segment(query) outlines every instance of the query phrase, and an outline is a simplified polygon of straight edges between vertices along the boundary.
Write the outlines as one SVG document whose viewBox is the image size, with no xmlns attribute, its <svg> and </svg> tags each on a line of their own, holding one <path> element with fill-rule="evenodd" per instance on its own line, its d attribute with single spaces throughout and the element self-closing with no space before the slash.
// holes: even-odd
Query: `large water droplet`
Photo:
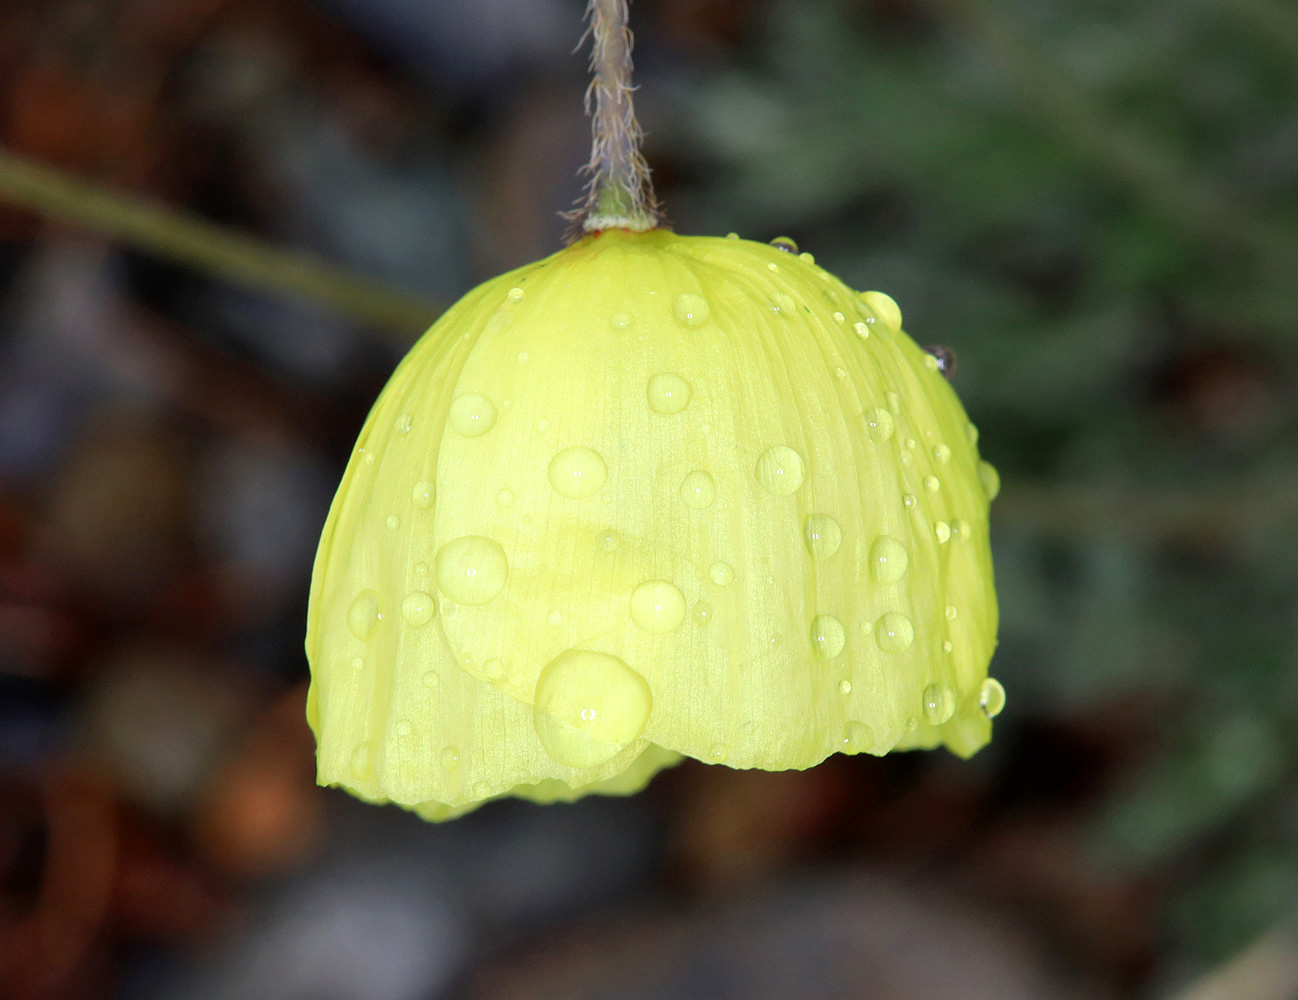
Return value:
<svg viewBox="0 0 1298 1000">
<path fill-rule="evenodd" d="M 680 494 L 684 503 L 691 508 L 698 510 L 704 509 L 711 505 L 715 498 L 715 485 L 712 476 L 705 471 L 695 470 L 685 476 L 680 488 Z"/>
<path fill-rule="evenodd" d="M 678 322 L 684 326 L 691 328 L 696 328 L 704 324 L 707 320 L 710 312 L 708 304 L 701 296 L 690 293 L 684 293 L 677 296 L 673 304 L 673 312 Z"/>
<path fill-rule="evenodd" d="M 349 765 L 352 773 L 355 778 L 364 780 L 369 776 L 372 762 L 372 742 L 364 741 L 355 746 L 350 757 Z"/>
<path fill-rule="evenodd" d="M 798 254 L 799 250 L 798 244 L 791 238 L 786 236 L 782 236 L 774 238 L 770 241 L 770 245 L 779 250 L 792 254 Z"/>
<path fill-rule="evenodd" d="M 709 570 L 709 576 L 713 583 L 719 586 L 726 586 L 733 580 L 734 576 L 733 568 L 727 563 L 723 561 L 717 561 L 712 564 Z"/>
<path fill-rule="evenodd" d="M 463 436 L 474 437 L 482 434 L 491 429 L 495 422 L 497 414 L 494 404 L 486 397 L 477 393 L 469 393 L 459 397 L 452 402 L 449 412 L 449 420 L 454 430 Z"/>
<path fill-rule="evenodd" d="M 813 557 L 820 559 L 832 557 L 838 550 L 843 537 L 840 526 L 833 517 L 823 514 L 810 514 L 804 521 L 804 538 L 808 549 Z"/>
<path fill-rule="evenodd" d="M 909 563 L 908 553 L 904 545 L 898 540 L 889 536 L 881 536 L 871 545 L 870 562 L 874 578 L 882 583 L 893 583 L 902 578 L 907 571 Z"/>
<path fill-rule="evenodd" d="M 868 751 L 875 744 L 875 737 L 871 728 L 865 723 L 855 720 L 849 720 L 845 725 L 842 738 L 843 752 L 853 754 Z"/>
<path fill-rule="evenodd" d="M 381 597 L 375 590 L 363 590 L 355 597 L 348 610 L 348 628 L 355 637 L 363 641 L 373 636 L 381 621 Z"/>
<path fill-rule="evenodd" d="M 859 295 L 867 307 L 877 316 L 881 323 L 894 330 L 899 330 L 902 325 L 902 314 L 899 306 L 888 294 L 878 291 L 865 291 Z"/>
<path fill-rule="evenodd" d="M 503 550 L 497 542 L 486 537 L 470 535 L 458 538 L 442 546 L 436 554 L 436 573 L 439 587 L 444 594 L 460 604 L 475 606 L 486 604 L 498 595 L 504 586 L 508 573 L 508 564 Z"/>
<path fill-rule="evenodd" d="M 841 652 L 845 644 L 845 630 L 837 618 L 829 615 L 818 615 L 812 620 L 811 631 L 812 646 L 816 656 L 822 659 L 831 659 Z"/>
<path fill-rule="evenodd" d="M 895 425 L 893 416 L 888 410 L 881 408 L 873 408 L 865 413 L 863 418 L 868 437 L 874 442 L 885 442 L 893 436 Z"/>
<path fill-rule="evenodd" d="M 1006 703 L 1006 692 L 999 681 L 989 677 L 982 682 L 979 693 L 979 705 L 985 716 L 990 719 L 1000 714 Z"/>
<path fill-rule="evenodd" d="M 898 654 L 906 651 L 913 644 L 914 630 L 911 621 L 903 614 L 892 612 L 881 616 L 875 624 L 874 634 L 877 644 L 885 652 Z"/>
<path fill-rule="evenodd" d="M 421 480 L 415 484 L 412 490 L 412 503 L 418 509 L 429 509 L 435 501 L 435 487 L 432 482 Z"/>
<path fill-rule="evenodd" d="M 657 413 L 668 415 L 678 413 L 685 409 L 691 399 L 691 387 L 681 376 L 671 373 L 662 373 L 652 377 L 648 384 L 648 399 L 650 407 Z"/>
<path fill-rule="evenodd" d="M 999 474 L 993 465 L 985 461 L 980 461 L 978 468 L 979 479 L 989 501 L 994 500 L 1000 491 L 1001 483 Z"/>
<path fill-rule="evenodd" d="M 632 594 L 630 604 L 631 616 L 636 625 L 649 633 L 662 634 L 672 631 L 682 623 L 686 608 L 685 600 L 680 590 L 669 581 L 651 580 L 640 584 Z"/>
<path fill-rule="evenodd" d="M 803 460 L 800 454 L 792 448 L 784 446 L 775 446 L 764 452 L 758 460 L 755 472 L 758 482 L 770 493 L 777 496 L 789 496 L 798 490 L 803 481 Z"/>
<path fill-rule="evenodd" d="M 954 714 L 956 703 L 955 695 L 951 688 L 944 684 L 931 684 L 925 688 L 922 694 L 922 706 L 925 717 L 930 725 L 940 725 L 948 721 Z"/>
<path fill-rule="evenodd" d="M 436 614 L 436 600 L 426 592 L 418 591 L 413 591 L 404 598 L 401 607 L 402 618 L 411 626 L 418 627 L 427 623 Z"/>
<path fill-rule="evenodd" d="M 652 707 L 652 695 L 645 679 L 620 659 L 608 654 L 587 650 L 567 650 L 542 669 L 536 687 L 533 718 L 535 729 L 544 749 L 556 762 L 575 768 L 591 767 L 613 757 L 639 736 L 646 724 Z"/>
<path fill-rule="evenodd" d="M 601 456 L 592 449 L 578 446 L 561 450 L 551 461 L 548 472 L 550 481 L 555 491 L 563 496 L 574 499 L 582 499 L 593 495 L 603 486 L 607 476 L 607 468 Z"/>
</svg>

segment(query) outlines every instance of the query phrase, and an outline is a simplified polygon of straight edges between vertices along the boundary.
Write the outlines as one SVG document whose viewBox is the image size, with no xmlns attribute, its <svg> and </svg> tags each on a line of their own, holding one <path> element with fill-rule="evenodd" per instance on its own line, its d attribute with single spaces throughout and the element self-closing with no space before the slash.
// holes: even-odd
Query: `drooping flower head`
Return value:
<svg viewBox="0 0 1298 1000">
<path fill-rule="evenodd" d="M 307 646 L 313 673 L 307 714 L 319 741 L 319 781 L 442 819 L 501 794 L 551 801 L 593 792 L 632 792 L 682 755 L 734 767 L 807 768 L 829 755 L 944 746 L 966 756 L 985 743 L 1005 695 L 986 674 L 998 623 L 988 539 L 988 505 L 998 486 L 994 470 L 978 458 L 977 434 L 943 373 L 950 358 L 922 350 L 903 332 L 897 304 L 879 292 L 857 293 L 788 245 L 605 228 L 547 258 L 478 286 L 444 315 L 403 360 L 365 424 L 325 527 L 313 577 Z"/>
</svg>

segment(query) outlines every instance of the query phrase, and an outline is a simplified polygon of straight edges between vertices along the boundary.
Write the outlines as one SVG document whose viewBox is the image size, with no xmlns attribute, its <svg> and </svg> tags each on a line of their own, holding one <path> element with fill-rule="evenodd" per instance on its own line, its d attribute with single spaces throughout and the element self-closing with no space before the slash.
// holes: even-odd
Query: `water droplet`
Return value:
<svg viewBox="0 0 1298 1000">
<path fill-rule="evenodd" d="M 917 503 L 917 498 L 911 494 L 907 493 L 903 495 L 903 504 L 906 509 L 912 509 L 916 507 Z"/>
<path fill-rule="evenodd" d="M 773 292 L 770 298 L 770 306 L 772 310 L 786 319 L 794 316 L 796 312 L 796 301 L 788 294 L 781 291 Z"/>
<path fill-rule="evenodd" d="M 490 658 L 483 663 L 482 670 L 483 675 L 487 678 L 493 680 L 501 678 L 505 672 L 503 663 L 500 659 L 494 658 Z"/>
<path fill-rule="evenodd" d="M 979 692 L 979 705 L 985 716 L 990 719 L 1000 714 L 1006 703 L 1006 692 L 998 680 L 988 677 L 982 682 Z"/>
<path fill-rule="evenodd" d="M 815 256 L 809 252 L 803 252 L 797 255 L 803 261 L 810 265 L 815 263 Z"/>
<path fill-rule="evenodd" d="M 898 539 L 888 536 L 881 536 L 871 545 L 870 562 L 874 578 L 882 583 L 893 583 L 901 579 L 907 571 L 909 563 L 909 556 L 906 548 Z"/>
<path fill-rule="evenodd" d="M 435 501 L 435 484 L 429 481 L 421 480 L 415 484 L 412 490 L 412 503 L 418 509 L 429 509 Z"/>
<path fill-rule="evenodd" d="M 548 613 L 547 618 L 547 622 L 552 626 L 557 626 L 561 624 L 563 620 L 562 614 L 556 610 Z"/>
<path fill-rule="evenodd" d="M 683 621 L 686 607 L 684 598 L 680 590 L 670 582 L 659 580 L 652 580 L 639 584 L 631 595 L 630 610 L 632 619 L 641 629 L 654 634 L 664 634 L 677 628 Z"/>
<path fill-rule="evenodd" d="M 412 724 L 407 720 L 401 720 L 397 722 L 395 729 L 398 735 L 403 736 L 409 736 L 412 731 Z"/>
<path fill-rule="evenodd" d="M 924 476 L 923 484 L 926 490 L 930 492 L 937 492 L 940 488 L 940 480 L 936 477 L 932 475 Z"/>
<path fill-rule="evenodd" d="M 348 615 L 348 628 L 355 637 L 363 641 L 373 636 L 380 623 L 382 614 L 380 594 L 373 590 L 363 590 L 355 597 L 349 608 Z"/>
<path fill-rule="evenodd" d="M 873 632 L 874 626 L 873 622 L 869 621 L 863 621 L 859 623 L 858 627 L 862 634 L 870 634 Z"/>
<path fill-rule="evenodd" d="M 480 800 L 488 797 L 490 790 L 489 784 L 485 781 L 480 780 L 474 783 L 472 787 L 472 793 L 475 798 Z"/>
<path fill-rule="evenodd" d="M 421 678 L 422 682 L 429 688 L 437 688 L 440 684 L 440 675 L 435 671 L 426 671 Z"/>
<path fill-rule="evenodd" d="M 808 549 L 814 558 L 822 559 L 832 557 L 838 550 L 841 544 L 842 536 L 840 525 L 832 516 L 821 514 L 810 514 L 804 521 L 804 538 Z"/>
<path fill-rule="evenodd" d="M 936 357 L 935 357 L 930 354 L 925 354 L 923 361 L 926 367 L 933 371 L 937 371 L 939 367 L 939 363 Z"/>
<path fill-rule="evenodd" d="M 952 652 L 953 648 L 953 644 L 949 639 L 943 642 L 942 646 L 944 653 L 948 653 Z"/>
<path fill-rule="evenodd" d="M 843 378 L 847 377 L 847 370 L 841 367 L 835 367 L 835 373 L 838 378 Z"/>
<path fill-rule="evenodd" d="M 717 743 L 712 745 L 709 751 L 709 756 L 713 761 L 720 762 L 724 761 L 728 755 L 728 748 L 726 744 L 722 743 Z"/>
<path fill-rule="evenodd" d="M 868 339 L 870 335 L 869 327 L 864 322 L 858 321 L 854 324 L 853 328 L 857 335 L 862 339 Z"/>
<path fill-rule="evenodd" d="M 728 563 L 721 561 L 717 561 L 712 564 L 709 570 L 709 576 L 713 583 L 719 586 L 726 586 L 734 579 L 734 572 L 732 568 Z"/>
<path fill-rule="evenodd" d="M 845 631 L 838 619 L 829 615 L 818 615 L 812 620 L 811 631 L 813 650 L 820 659 L 831 659 L 841 652 L 845 644 Z"/>
<path fill-rule="evenodd" d="M 706 602 L 701 601 L 695 604 L 693 611 L 693 619 L 699 626 L 703 626 L 707 624 L 711 621 L 714 611 L 713 606 Z"/>
<path fill-rule="evenodd" d="M 613 329 L 625 329 L 631 325 L 632 321 L 631 315 L 625 312 L 616 312 L 610 318 L 610 324 Z"/>
<path fill-rule="evenodd" d="M 605 551 L 612 552 L 618 547 L 620 539 L 618 533 L 613 529 L 609 528 L 600 532 L 597 537 L 597 544 Z"/>
<path fill-rule="evenodd" d="M 667 415 L 679 413 L 688 405 L 691 397 L 691 387 L 681 376 L 671 373 L 663 373 L 654 376 L 649 380 L 647 390 L 649 405 L 655 412 Z"/>
<path fill-rule="evenodd" d="M 835 322 L 840 324 L 845 323 L 846 319 L 845 315 L 842 312 L 836 311 L 831 315 Z"/>
<path fill-rule="evenodd" d="M 868 436 L 873 442 L 886 442 L 893 436 L 895 424 L 893 416 L 888 410 L 881 408 L 874 408 L 867 411 L 864 415 L 865 428 Z"/>
<path fill-rule="evenodd" d="M 452 402 L 449 412 L 449 420 L 454 430 L 465 437 L 474 437 L 489 431 L 494 424 L 497 416 L 496 408 L 489 399 L 479 393 L 469 393 L 459 397 Z"/>
<path fill-rule="evenodd" d="M 740 238 L 737 233 L 731 232 L 726 235 L 726 239 L 734 240 L 738 240 Z"/>
<path fill-rule="evenodd" d="M 755 470 L 757 480 L 767 491 L 776 496 L 789 496 L 798 490 L 803 481 L 803 460 L 800 454 L 793 449 L 785 446 L 775 446 L 763 453 L 759 459 Z"/>
<path fill-rule="evenodd" d="M 915 731 L 918 727 L 918 720 L 914 717 L 909 717 L 905 723 L 905 729 L 908 731 Z"/>
<path fill-rule="evenodd" d="M 958 609 L 952 605 L 947 605 L 945 609 L 945 615 L 948 620 L 955 620 L 958 616 Z"/>
<path fill-rule="evenodd" d="M 907 437 L 904 443 L 906 448 L 913 451 L 916 448 L 917 444 L 916 440 L 912 437 Z"/>
<path fill-rule="evenodd" d="M 386 519 L 385 523 L 387 528 L 390 530 L 395 530 L 399 527 L 401 522 L 399 517 L 395 515 L 389 515 Z"/>
<path fill-rule="evenodd" d="M 364 660 L 361 656 L 356 656 L 351 658 L 350 664 L 354 672 L 360 673 L 364 667 Z"/>
<path fill-rule="evenodd" d="M 646 680 L 622 660 L 609 654 L 587 650 L 567 650 L 542 668 L 536 687 L 533 718 L 535 730 L 546 752 L 557 762 L 575 768 L 591 767 L 614 756 L 639 736 L 648 720 L 652 706 L 652 696 Z"/>
<path fill-rule="evenodd" d="M 843 731 L 842 744 L 846 753 L 858 753 L 867 751 L 874 745 L 875 739 L 874 734 L 869 726 L 862 722 L 850 719 L 846 724 Z"/>
<path fill-rule="evenodd" d="M 435 559 L 438 584 L 442 592 L 455 602 L 473 606 L 486 604 L 498 595 L 504 586 L 508 573 L 508 566 L 504 552 L 498 543 L 486 537 L 470 535 L 461 537 L 445 544 L 438 551 Z"/>
<path fill-rule="evenodd" d="M 577 446 L 561 450 L 551 461 L 548 472 L 550 481 L 555 491 L 563 496 L 574 499 L 580 499 L 592 496 L 603 486 L 607 476 L 607 468 L 603 459 L 598 453 L 586 447 Z"/>
<path fill-rule="evenodd" d="M 372 743 L 367 740 L 356 745 L 350 757 L 349 764 L 353 776 L 359 779 L 365 779 L 369 776 L 372 760 Z"/>
<path fill-rule="evenodd" d="M 850 680 L 844 679 L 838 685 L 839 692 L 844 695 L 849 695 L 852 690 L 852 684 Z"/>
<path fill-rule="evenodd" d="M 502 508 L 507 508 L 513 504 L 515 497 L 511 490 L 503 488 L 496 493 L 496 501 L 498 506 Z"/>
<path fill-rule="evenodd" d="M 413 426 L 413 417 L 409 414 L 401 414 L 398 418 L 395 424 L 395 429 L 396 433 L 403 436 L 409 434 Z"/>
<path fill-rule="evenodd" d="M 895 391 L 889 391 L 885 393 L 885 398 L 889 411 L 895 416 L 900 414 L 901 402 L 901 396 Z"/>
<path fill-rule="evenodd" d="M 454 745 L 448 745 L 442 749 L 440 756 L 440 762 L 443 769 L 449 772 L 455 770 L 459 765 L 461 758 L 459 750 Z"/>
<path fill-rule="evenodd" d="M 696 328 L 702 325 L 707 321 L 709 314 L 709 306 L 705 299 L 698 295 L 689 293 L 684 293 L 677 296 L 673 304 L 673 311 L 676 319 L 681 325 L 691 328 Z"/>
<path fill-rule="evenodd" d="M 691 508 L 698 510 L 704 509 L 711 505 L 715 498 L 715 485 L 712 476 L 703 470 L 694 470 L 685 476 L 680 488 L 680 494 L 684 503 Z"/>
<path fill-rule="evenodd" d="M 980 461 L 978 468 L 978 476 L 989 501 L 994 500 L 1000 491 L 1001 483 L 999 474 L 993 465 L 985 461 Z"/>
<path fill-rule="evenodd" d="M 883 324 L 894 330 L 900 330 L 902 325 L 902 313 L 897 303 L 888 294 L 878 291 L 865 291 L 859 295 L 865 304 Z"/>
<path fill-rule="evenodd" d="M 525 298 L 525 293 L 523 289 L 519 287 L 512 287 L 507 293 L 507 298 L 510 302 L 515 303 L 521 302 Z"/>
<path fill-rule="evenodd" d="M 941 345 L 927 345 L 924 349 L 927 353 L 927 357 L 933 360 L 933 368 L 949 380 L 954 377 L 957 367 L 957 359 L 954 351 L 948 347 Z"/>
<path fill-rule="evenodd" d="M 549 430 L 550 424 L 548 419 L 542 418 L 536 422 L 536 428 L 539 432 L 544 433 Z"/>
<path fill-rule="evenodd" d="M 951 534 L 951 530 L 948 523 L 943 521 L 936 521 L 934 527 L 935 534 L 939 542 L 943 544 L 950 540 Z"/>
<path fill-rule="evenodd" d="M 971 445 L 976 445 L 979 438 L 979 429 L 971 422 L 966 425 L 965 431 L 967 439 Z"/>
<path fill-rule="evenodd" d="M 933 454 L 934 458 L 938 463 L 943 464 L 949 462 L 951 455 L 951 450 L 945 443 L 939 443 L 933 447 Z"/>
<path fill-rule="evenodd" d="M 914 641 L 914 630 L 910 619 L 901 613 L 891 612 L 879 618 L 875 626 L 874 635 L 879 648 L 888 653 L 898 654 L 906 651 Z"/>
<path fill-rule="evenodd" d="M 785 236 L 781 236 L 771 240 L 770 245 L 781 251 L 796 255 L 799 251 L 798 245 L 792 238 Z"/>
<path fill-rule="evenodd" d="M 431 595 L 422 591 L 413 591 L 402 600 L 401 611 L 404 620 L 412 626 L 418 627 L 427 623 L 436 614 L 436 601 Z"/>
<path fill-rule="evenodd" d="M 971 538 L 972 528 L 969 522 L 963 519 L 960 519 L 951 523 L 952 538 L 958 541 L 969 541 Z"/>
<path fill-rule="evenodd" d="M 924 716 L 931 725 L 940 725 L 948 721 L 954 713 L 956 704 L 955 695 L 951 688 L 943 684 L 931 684 L 925 688 L 922 694 L 922 701 Z"/>
</svg>

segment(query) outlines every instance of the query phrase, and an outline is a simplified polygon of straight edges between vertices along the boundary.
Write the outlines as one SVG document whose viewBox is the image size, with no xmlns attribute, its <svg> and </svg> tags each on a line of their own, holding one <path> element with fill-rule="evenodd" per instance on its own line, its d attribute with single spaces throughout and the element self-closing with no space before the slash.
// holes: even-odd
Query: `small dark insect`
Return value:
<svg viewBox="0 0 1298 1000">
<path fill-rule="evenodd" d="M 951 348 L 941 345 L 928 345 L 923 348 L 927 353 L 936 359 L 938 372 L 948 380 L 953 378 L 957 369 L 957 357 Z"/>
</svg>

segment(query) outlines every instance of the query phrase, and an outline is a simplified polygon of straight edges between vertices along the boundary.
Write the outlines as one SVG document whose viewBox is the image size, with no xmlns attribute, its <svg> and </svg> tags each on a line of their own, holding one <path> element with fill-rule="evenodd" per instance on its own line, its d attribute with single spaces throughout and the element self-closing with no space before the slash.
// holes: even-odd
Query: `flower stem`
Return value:
<svg viewBox="0 0 1298 1000">
<path fill-rule="evenodd" d="M 639 231 L 653 229 L 658 223 L 657 205 L 649 178 L 650 171 L 640 149 L 643 134 L 635 115 L 632 100 L 632 35 L 628 26 L 628 0 L 589 0 L 587 34 L 592 37 L 591 69 L 592 79 L 586 95 L 586 113 L 592 114 L 592 158 L 585 169 L 591 178 L 584 203 L 575 215 L 584 231 L 591 232 L 609 228 L 623 228 Z"/>
</svg>

